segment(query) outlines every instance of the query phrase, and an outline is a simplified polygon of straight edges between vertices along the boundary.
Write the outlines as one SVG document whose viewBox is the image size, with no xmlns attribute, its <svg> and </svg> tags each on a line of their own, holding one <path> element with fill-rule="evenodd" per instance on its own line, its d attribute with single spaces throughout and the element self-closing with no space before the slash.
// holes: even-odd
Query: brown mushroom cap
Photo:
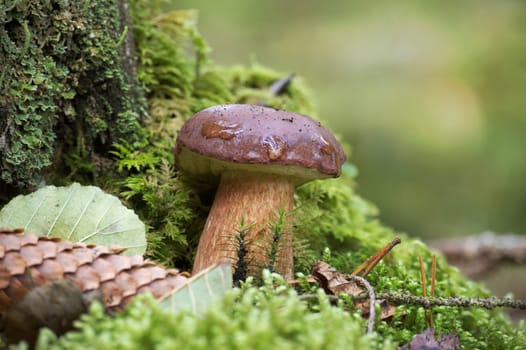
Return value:
<svg viewBox="0 0 526 350">
<path fill-rule="evenodd" d="M 345 162 L 345 154 L 341 146 L 334 136 L 318 122 L 307 116 L 266 107 L 252 105 L 232 104 L 211 107 L 197 113 L 184 124 L 179 133 L 175 149 L 175 159 L 179 167 L 193 174 L 210 175 L 219 175 L 225 171 L 250 171 L 290 176 L 296 185 L 315 179 L 339 176 L 341 164 Z"/>
</svg>

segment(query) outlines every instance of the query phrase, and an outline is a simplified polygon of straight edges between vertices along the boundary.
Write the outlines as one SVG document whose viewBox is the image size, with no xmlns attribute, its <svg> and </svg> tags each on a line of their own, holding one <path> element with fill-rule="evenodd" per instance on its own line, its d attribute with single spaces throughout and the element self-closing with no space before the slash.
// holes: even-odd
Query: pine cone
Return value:
<svg viewBox="0 0 526 350">
<path fill-rule="evenodd" d="M 89 295 L 83 294 L 75 283 L 66 279 L 57 279 L 46 282 L 43 286 L 36 286 L 28 292 L 20 302 L 10 307 L 7 312 L 0 314 L 0 327 L 3 344 L 16 344 L 22 341 L 26 341 L 30 349 L 34 349 L 41 327 L 47 327 L 59 336 L 73 329 L 74 321 L 82 314 L 87 312 L 90 304 L 94 300 L 100 300 L 100 290 L 93 290 Z"/>
<path fill-rule="evenodd" d="M 11 230 L 0 227 L 0 315 L 22 300 L 28 291 L 51 280 L 60 279 L 66 279 L 72 281 L 84 295 L 96 290 L 100 291 L 102 301 L 109 313 L 113 313 L 120 310 L 134 297 L 139 293 L 150 292 L 156 299 L 164 296 L 177 287 L 185 283 L 187 279 L 185 275 L 174 269 L 166 269 L 138 256 L 129 256 L 119 255 L 124 250 L 98 246 L 67 242 L 57 238 L 51 238 L 27 234 L 21 235 L 21 230 Z"/>
</svg>

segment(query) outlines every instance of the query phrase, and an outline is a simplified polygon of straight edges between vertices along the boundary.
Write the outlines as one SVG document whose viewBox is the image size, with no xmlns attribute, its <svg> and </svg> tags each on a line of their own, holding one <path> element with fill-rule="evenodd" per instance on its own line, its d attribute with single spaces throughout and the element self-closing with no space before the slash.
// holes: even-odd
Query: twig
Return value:
<svg viewBox="0 0 526 350">
<path fill-rule="evenodd" d="M 502 307 L 522 310 L 526 310 L 526 301 L 520 300 L 516 300 L 509 298 L 499 298 L 495 297 L 487 298 L 478 298 L 456 297 L 445 298 L 441 297 L 435 298 L 426 298 L 407 293 L 393 292 L 384 292 L 376 295 L 377 298 L 385 300 L 395 305 L 412 305 L 426 307 L 437 306 L 460 307 L 481 307 L 489 310 Z M 299 296 L 300 300 L 314 300 L 318 298 L 318 296 L 314 294 L 303 294 Z M 367 298 L 364 296 L 349 296 L 352 301 L 360 301 Z M 339 300 L 338 296 L 327 294 L 327 298 L 332 302 L 335 302 Z"/>
<path fill-rule="evenodd" d="M 287 89 L 292 82 L 296 75 L 292 74 L 287 77 L 279 79 L 275 81 L 269 86 L 268 91 L 271 95 L 275 96 L 279 96 L 283 94 Z M 258 103 L 258 105 L 264 106 L 268 106 L 267 101 L 263 100 L 265 99 L 260 99 Z"/>
<path fill-rule="evenodd" d="M 295 77 L 295 73 L 288 76 L 288 77 L 277 80 L 273 83 L 271 85 L 268 89 L 271 94 L 278 96 L 284 93 Z"/>
<path fill-rule="evenodd" d="M 419 262 L 420 272 L 421 282 L 422 292 L 422 296 L 427 299 L 427 290 L 426 285 L 425 268 L 423 262 L 422 256 L 420 255 L 418 256 Z M 429 319 L 428 312 L 427 308 L 424 308 L 424 315 L 426 326 L 427 328 L 431 327 Z"/>
<path fill-rule="evenodd" d="M 303 301 L 307 301 L 318 300 L 319 296 L 317 294 L 313 294 L 309 293 L 310 294 L 301 294 L 298 296 L 299 300 Z M 325 298 L 326 296 L 329 301 L 335 303 L 340 300 L 339 296 L 334 295 L 330 294 L 325 294 Z M 355 297 L 349 296 L 353 302 L 355 299 L 359 299 Z M 364 298 L 358 298 L 361 300 Z"/>
<path fill-rule="evenodd" d="M 433 254 L 432 259 L 432 268 L 431 287 L 430 295 L 433 299 L 435 297 L 435 293 L 436 275 L 436 255 Z M 430 327 L 433 327 L 433 310 L 432 305 L 429 309 L 430 313 Z"/>
<path fill-rule="evenodd" d="M 420 272 L 421 278 L 422 294 L 425 299 L 427 296 L 426 284 L 425 271 L 423 263 L 423 260 L 421 255 L 418 256 L 419 260 Z"/>
<path fill-rule="evenodd" d="M 366 279 L 360 276 L 352 275 L 348 278 L 353 280 L 365 287 L 368 293 L 369 297 L 369 312 L 368 325 L 367 332 L 368 334 L 374 332 L 375 321 L 376 315 L 375 302 L 376 304 L 376 298 L 374 290 L 370 284 Z"/>
<path fill-rule="evenodd" d="M 397 237 L 385 246 L 379 251 L 365 261 L 358 267 L 353 271 L 351 275 L 356 275 L 364 269 L 366 270 L 362 273 L 362 277 L 366 277 L 370 272 L 386 254 L 388 254 L 396 245 L 401 243 L 401 238 Z"/>
<path fill-rule="evenodd" d="M 502 307 L 525 310 L 526 308 L 526 302 L 522 300 L 516 300 L 509 298 L 496 298 L 498 297 L 482 298 L 454 297 L 445 298 L 441 297 L 433 298 L 428 298 L 405 293 L 393 292 L 384 292 L 377 295 L 378 298 L 387 300 L 389 302 L 396 305 L 418 305 L 427 308 L 434 306 L 465 307 L 479 307 L 487 309 L 493 309 Z"/>
</svg>

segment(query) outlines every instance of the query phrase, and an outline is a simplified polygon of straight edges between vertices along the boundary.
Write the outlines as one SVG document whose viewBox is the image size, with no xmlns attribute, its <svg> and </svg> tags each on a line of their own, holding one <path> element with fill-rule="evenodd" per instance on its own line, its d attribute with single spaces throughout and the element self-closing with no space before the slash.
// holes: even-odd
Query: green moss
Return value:
<svg viewBox="0 0 526 350">
<path fill-rule="evenodd" d="M 59 340 L 47 332 L 41 336 L 38 349 L 74 349 L 89 344 L 91 349 L 263 349 L 376 349 L 395 349 L 394 345 L 389 338 L 382 339 L 377 335 L 365 335 L 365 321 L 359 316 L 331 306 L 323 293 L 317 293 L 318 301 L 310 305 L 300 300 L 296 292 L 284 286 L 282 280 L 267 274 L 264 279 L 265 285 L 259 288 L 247 286 L 234 290 L 226 295 L 220 302 L 209 309 L 201 316 L 184 312 L 174 315 L 160 309 L 158 304 L 148 297 L 135 302 L 128 308 L 114 319 L 104 316 L 100 305 L 92 306 L 90 314 L 85 316 L 78 326 L 80 331 L 68 334 Z M 281 284 L 279 288 L 273 287 L 274 283 Z"/>
<path fill-rule="evenodd" d="M 119 1 L 39 1 L 21 0 L 10 2 L 11 6 L 2 6 L 0 32 L 0 55 L 3 68 L 0 79 L 0 171 L 0 181 L 22 189 L 34 186 L 42 179 L 43 169 L 53 165 L 56 171 L 65 165 L 61 164 L 62 154 L 75 154 L 87 160 L 95 153 L 104 155 L 113 140 L 125 138 L 134 143 L 143 137 L 140 126 L 142 97 L 137 89 L 132 67 L 125 62 L 126 28 L 119 9 Z M 66 169 L 64 175 L 72 169 Z"/>
</svg>

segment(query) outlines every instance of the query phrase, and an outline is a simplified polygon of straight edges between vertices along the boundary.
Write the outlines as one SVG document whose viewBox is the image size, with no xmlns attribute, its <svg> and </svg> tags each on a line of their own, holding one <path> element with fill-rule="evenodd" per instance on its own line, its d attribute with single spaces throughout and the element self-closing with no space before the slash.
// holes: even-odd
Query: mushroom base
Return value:
<svg viewBox="0 0 526 350">
<path fill-rule="evenodd" d="M 200 240 L 193 268 L 193 275 L 215 263 L 228 261 L 234 264 L 238 261 L 238 254 L 239 248 L 237 238 L 243 221 L 245 227 L 250 227 L 249 231 L 244 240 L 247 250 L 244 260 L 249 266 L 248 271 L 249 275 L 259 275 L 262 268 L 269 266 L 269 260 L 274 237 L 274 233 L 270 230 L 270 225 L 278 220 L 278 214 L 281 209 L 287 214 L 293 209 L 294 186 L 291 180 L 281 176 L 258 173 L 227 172 L 222 175 L 218 189 Z M 287 278 L 293 278 L 293 260 L 291 227 L 289 215 L 285 215 L 274 266 L 274 270 Z"/>
</svg>

